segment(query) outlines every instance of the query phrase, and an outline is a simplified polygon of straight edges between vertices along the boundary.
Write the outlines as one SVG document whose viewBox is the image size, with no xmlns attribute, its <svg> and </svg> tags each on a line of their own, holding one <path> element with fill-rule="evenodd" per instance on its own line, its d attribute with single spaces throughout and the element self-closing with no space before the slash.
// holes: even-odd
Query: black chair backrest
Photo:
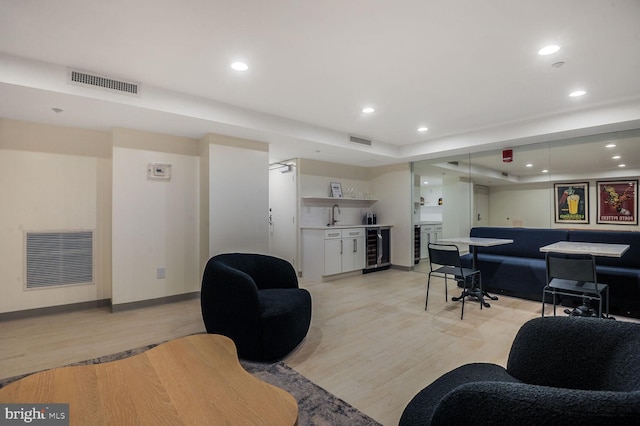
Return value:
<svg viewBox="0 0 640 426">
<path fill-rule="evenodd" d="M 447 244 L 429 243 L 428 245 L 429 259 L 431 264 L 436 264 L 446 266 L 450 266 L 458 268 L 461 268 L 461 261 L 458 246 L 451 244 Z"/>
<path fill-rule="evenodd" d="M 595 263 L 595 258 L 591 255 L 568 255 L 550 252 L 546 254 L 547 276 L 547 282 L 554 278 L 588 282 L 597 282 Z"/>
</svg>

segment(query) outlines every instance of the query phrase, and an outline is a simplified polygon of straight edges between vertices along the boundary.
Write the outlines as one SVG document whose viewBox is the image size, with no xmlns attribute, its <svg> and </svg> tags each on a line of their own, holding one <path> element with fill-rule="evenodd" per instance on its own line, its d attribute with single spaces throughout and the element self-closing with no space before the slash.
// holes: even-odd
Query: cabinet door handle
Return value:
<svg viewBox="0 0 640 426">
<path fill-rule="evenodd" d="M 356 253 L 357 251 L 357 239 L 353 239 L 353 252 Z"/>
<path fill-rule="evenodd" d="M 343 254 L 343 240 L 341 240 L 340 243 L 340 254 Z"/>
</svg>

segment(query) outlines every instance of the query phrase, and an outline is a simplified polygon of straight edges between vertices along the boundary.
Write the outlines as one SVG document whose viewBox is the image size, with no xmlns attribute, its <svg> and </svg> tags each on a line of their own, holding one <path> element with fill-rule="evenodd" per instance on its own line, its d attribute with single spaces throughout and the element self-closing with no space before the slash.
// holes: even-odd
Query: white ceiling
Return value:
<svg viewBox="0 0 640 426">
<path fill-rule="evenodd" d="M 277 0 L 263 1 L 231 0 L 0 0 L 0 117 L 105 130 L 124 127 L 198 138 L 211 132 L 270 142 L 271 161 L 302 157 L 364 166 L 395 163 L 614 131 L 640 128 L 640 0 L 460 0 L 438 1 L 414 0 Z M 69 68 L 140 83 L 141 96 L 131 97 L 67 84 Z M 544 57 L 537 54 L 538 49 L 552 43 L 561 45 L 559 53 Z M 348 143 L 349 134 L 373 140 L 371 148 Z M 228 67 L 235 60 L 244 60 L 251 68 L 243 74 Z M 584 97 L 571 98 L 567 95 L 578 88 L 588 91 Z M 377 111 L 369 116 L 361 113 L 363 106 L 373 106 Z M 426 134 L 415 131 L 421 124 L 430 127 Z M 551 65 L 561 60 L 565 64 L 557 69 Z"/>
</svg>

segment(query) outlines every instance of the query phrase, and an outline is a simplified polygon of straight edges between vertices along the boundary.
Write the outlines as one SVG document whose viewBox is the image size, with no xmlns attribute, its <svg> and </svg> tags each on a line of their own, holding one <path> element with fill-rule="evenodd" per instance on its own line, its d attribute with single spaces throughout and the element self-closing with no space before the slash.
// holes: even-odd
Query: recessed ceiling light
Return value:
<svg viewBox="0 0 640 426">
<path fill-rule="evenodd" d="M 428 181 L 424 181 L 423 184 L 425 184 L 425 185 L 430 183 Z"/>
<path fill-rule="evenodd" d="M 572 97 L 578 97 L 582 96 L 586 94 L 586 91 L 582 90 L 577 90 L 575 91 L 570 93 L 569 96 Z"/>
<path fill-rule="evenodd" d="M 620 164 L 617 166 L 621 168 L 626 167 L 626 164 Z"/>
<path fill-rule="evenodd" d="M 546 169 L 544 169 L 540 172 L 544 173 L 548 173 L 548 170 Z"/>
<path fill-rule="evenodd" d="M 612 148 L 616 147 L 616 144 L 612 143 L 607 144 L 605 147 L 608 148 Z"/>
<path fill-rule="evenodd" d="M 422 126 L 417 129 L 418 132 L 424 132 L 428 131 L 428 127 L 424 126 Z"/>
<path fill-rule="evenodd" d="M 556 45 L 549 45 L 542 48 L 538 51 L 538 54 L 542 56 L 549 55 L 557 52 L 560 50 L 560 46 Z"/>
<path fill-rule="evenodd" d="M 370 114 L 376 111 L 375 110 L 375 109 L 371 107 L 366 107 L 362 109 L 362 112 L 366 114 Z"/>
<path fill-rule="evenodd" d="M 615 160 L 622 158 L 621 157 L 620 155 L 616 155 L 611 158 Z"/>
<path fill-rule="evenodd" d="M 248 66 L 246 63 L 242 62 L 234 62 L 230 65 L 231 67 L 231 68 L 237 71 L 244 71 L 248 70 Z"/>
<path fill-rule="evenodd" d="M 532 163 L 528 163 L 524 166 L 527 167 L 533 167 L 533 164 Z"/>
</svg>

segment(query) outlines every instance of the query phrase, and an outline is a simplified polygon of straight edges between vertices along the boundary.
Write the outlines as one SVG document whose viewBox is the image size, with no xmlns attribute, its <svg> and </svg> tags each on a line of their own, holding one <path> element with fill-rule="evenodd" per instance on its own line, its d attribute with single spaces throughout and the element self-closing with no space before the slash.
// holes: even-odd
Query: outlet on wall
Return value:
<svg viewBox="0 0 640 426">
<path fill-rule="evenodd" d="M 157 279 L 165 279 L 166 268 L 164 267 L 158 267 L 156 271 L 157 273 Z"/>
</svg>

